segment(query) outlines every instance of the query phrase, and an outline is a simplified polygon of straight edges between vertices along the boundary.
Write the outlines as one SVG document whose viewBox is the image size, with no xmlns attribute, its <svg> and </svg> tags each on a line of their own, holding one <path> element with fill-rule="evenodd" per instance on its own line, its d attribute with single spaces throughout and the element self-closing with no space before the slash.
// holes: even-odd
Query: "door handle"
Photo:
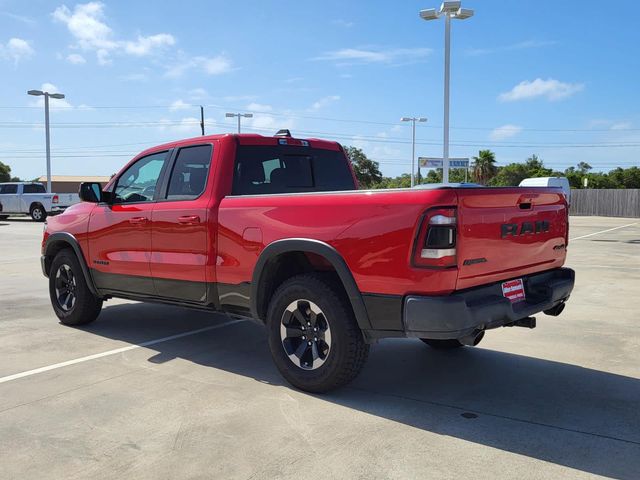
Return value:
<svg viewBox="0 0 640 480">
<path fill-rule="evenodd" d="M 145 217 L 133 217 L 129 219 L 129 223 L 139 225 L 145 224 L 147 222 L 147 218 Z"/>
<path fill-rule="evenodd" d="M 200 217 L 196 215 L 190 215 L 186 216 L 182 216 L 178 218 L 178 222 L 181 224 L 190 225 L 199 224 L 200 222 Z"/>
</svg>

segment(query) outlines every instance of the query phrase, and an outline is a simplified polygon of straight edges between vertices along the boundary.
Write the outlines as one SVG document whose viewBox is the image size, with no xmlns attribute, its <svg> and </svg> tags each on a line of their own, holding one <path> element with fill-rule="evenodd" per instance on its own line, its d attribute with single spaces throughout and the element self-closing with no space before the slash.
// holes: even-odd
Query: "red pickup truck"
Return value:
<svg viewBox="0 0 640 480">
<path fill-rule="evenodd" d="M 499 188 L 438 186 L 434 188 L 360 191 L 349 162 L 339 143 L 315 139 L 296 139 L 287 134 L 273 137 L 225 134 L 200 137 L 161 145 L 142 152 L 105 186 L 85 182 L 79 191 L 83 202 L 48 220 L 42 244 L 42 270 L 49 279 L 52 307 L 63 324 L 77 325 L 95 321 L 105 300 L 114 297 L 182 305 L 251 318 L 266 325 L 271 352 L 278 370 L 295 387 L 320 393 L 346 384 L 358 374 L 367 358 L 370 344 L 383 337 L 415 337 L 436 348 L 454 348 L 478 343 L 486 330 L 504 326 L 536 326 L 532 315 L 541 311 L 554 316 L 561 313 L 574 285 L 574 271 L 563 267 L 568 240 L 568 212 L 565 197 L 558 188 Z"/>
</svg>

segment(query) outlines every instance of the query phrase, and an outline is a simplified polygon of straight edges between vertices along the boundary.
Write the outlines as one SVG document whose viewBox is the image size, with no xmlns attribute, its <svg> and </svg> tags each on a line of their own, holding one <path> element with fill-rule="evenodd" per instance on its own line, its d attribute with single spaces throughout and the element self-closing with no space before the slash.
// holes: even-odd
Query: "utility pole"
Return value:
<svg viewBox="0 0 640 480">
<path fill-rule="evenodd" d="M 52 194 L 51 181 L 51 165 L 50 142 L 49 104 L 49 98 L 58 99 L 64 99 L 66 95 L 59 93 L 51 93 L 38 90 L 29 90 L 27 95 L 38 96 L 44 96 L 45 120 L 46 165 L 47 175 L 47 192 Z"/>
</svg>

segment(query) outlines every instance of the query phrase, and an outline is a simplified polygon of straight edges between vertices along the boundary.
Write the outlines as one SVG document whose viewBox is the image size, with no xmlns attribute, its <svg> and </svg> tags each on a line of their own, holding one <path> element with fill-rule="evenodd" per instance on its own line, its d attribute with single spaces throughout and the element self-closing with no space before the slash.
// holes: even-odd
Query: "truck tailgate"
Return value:
<svg viewBox="0 0 640 480">
<path fill-rule="evenodd" d="M 567 204 L 560 190 L 551 188 L 520 188 L 483 188 L 458 190 L 458 237 L 457 253 L 458 277 L 455 289 L 459 290 L 559 267 L 565 262 L 568 226 Z"/>
</svg>

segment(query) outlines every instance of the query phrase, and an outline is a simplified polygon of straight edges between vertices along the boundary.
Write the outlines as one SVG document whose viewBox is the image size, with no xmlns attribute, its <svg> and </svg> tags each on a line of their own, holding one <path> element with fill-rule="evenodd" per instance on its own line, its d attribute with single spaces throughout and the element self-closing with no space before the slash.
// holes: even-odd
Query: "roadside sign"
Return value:
<svg viewBox="0 0 640 480">
<path fill-rule="evenodd" d="M 443 168 L 443 158 L 425 157 L 419 157 L 419 166 L 429 168 Z M 449 168 L 468 168 L 469 164 L 469 158 L 449 158 Z"/>
</svg>

